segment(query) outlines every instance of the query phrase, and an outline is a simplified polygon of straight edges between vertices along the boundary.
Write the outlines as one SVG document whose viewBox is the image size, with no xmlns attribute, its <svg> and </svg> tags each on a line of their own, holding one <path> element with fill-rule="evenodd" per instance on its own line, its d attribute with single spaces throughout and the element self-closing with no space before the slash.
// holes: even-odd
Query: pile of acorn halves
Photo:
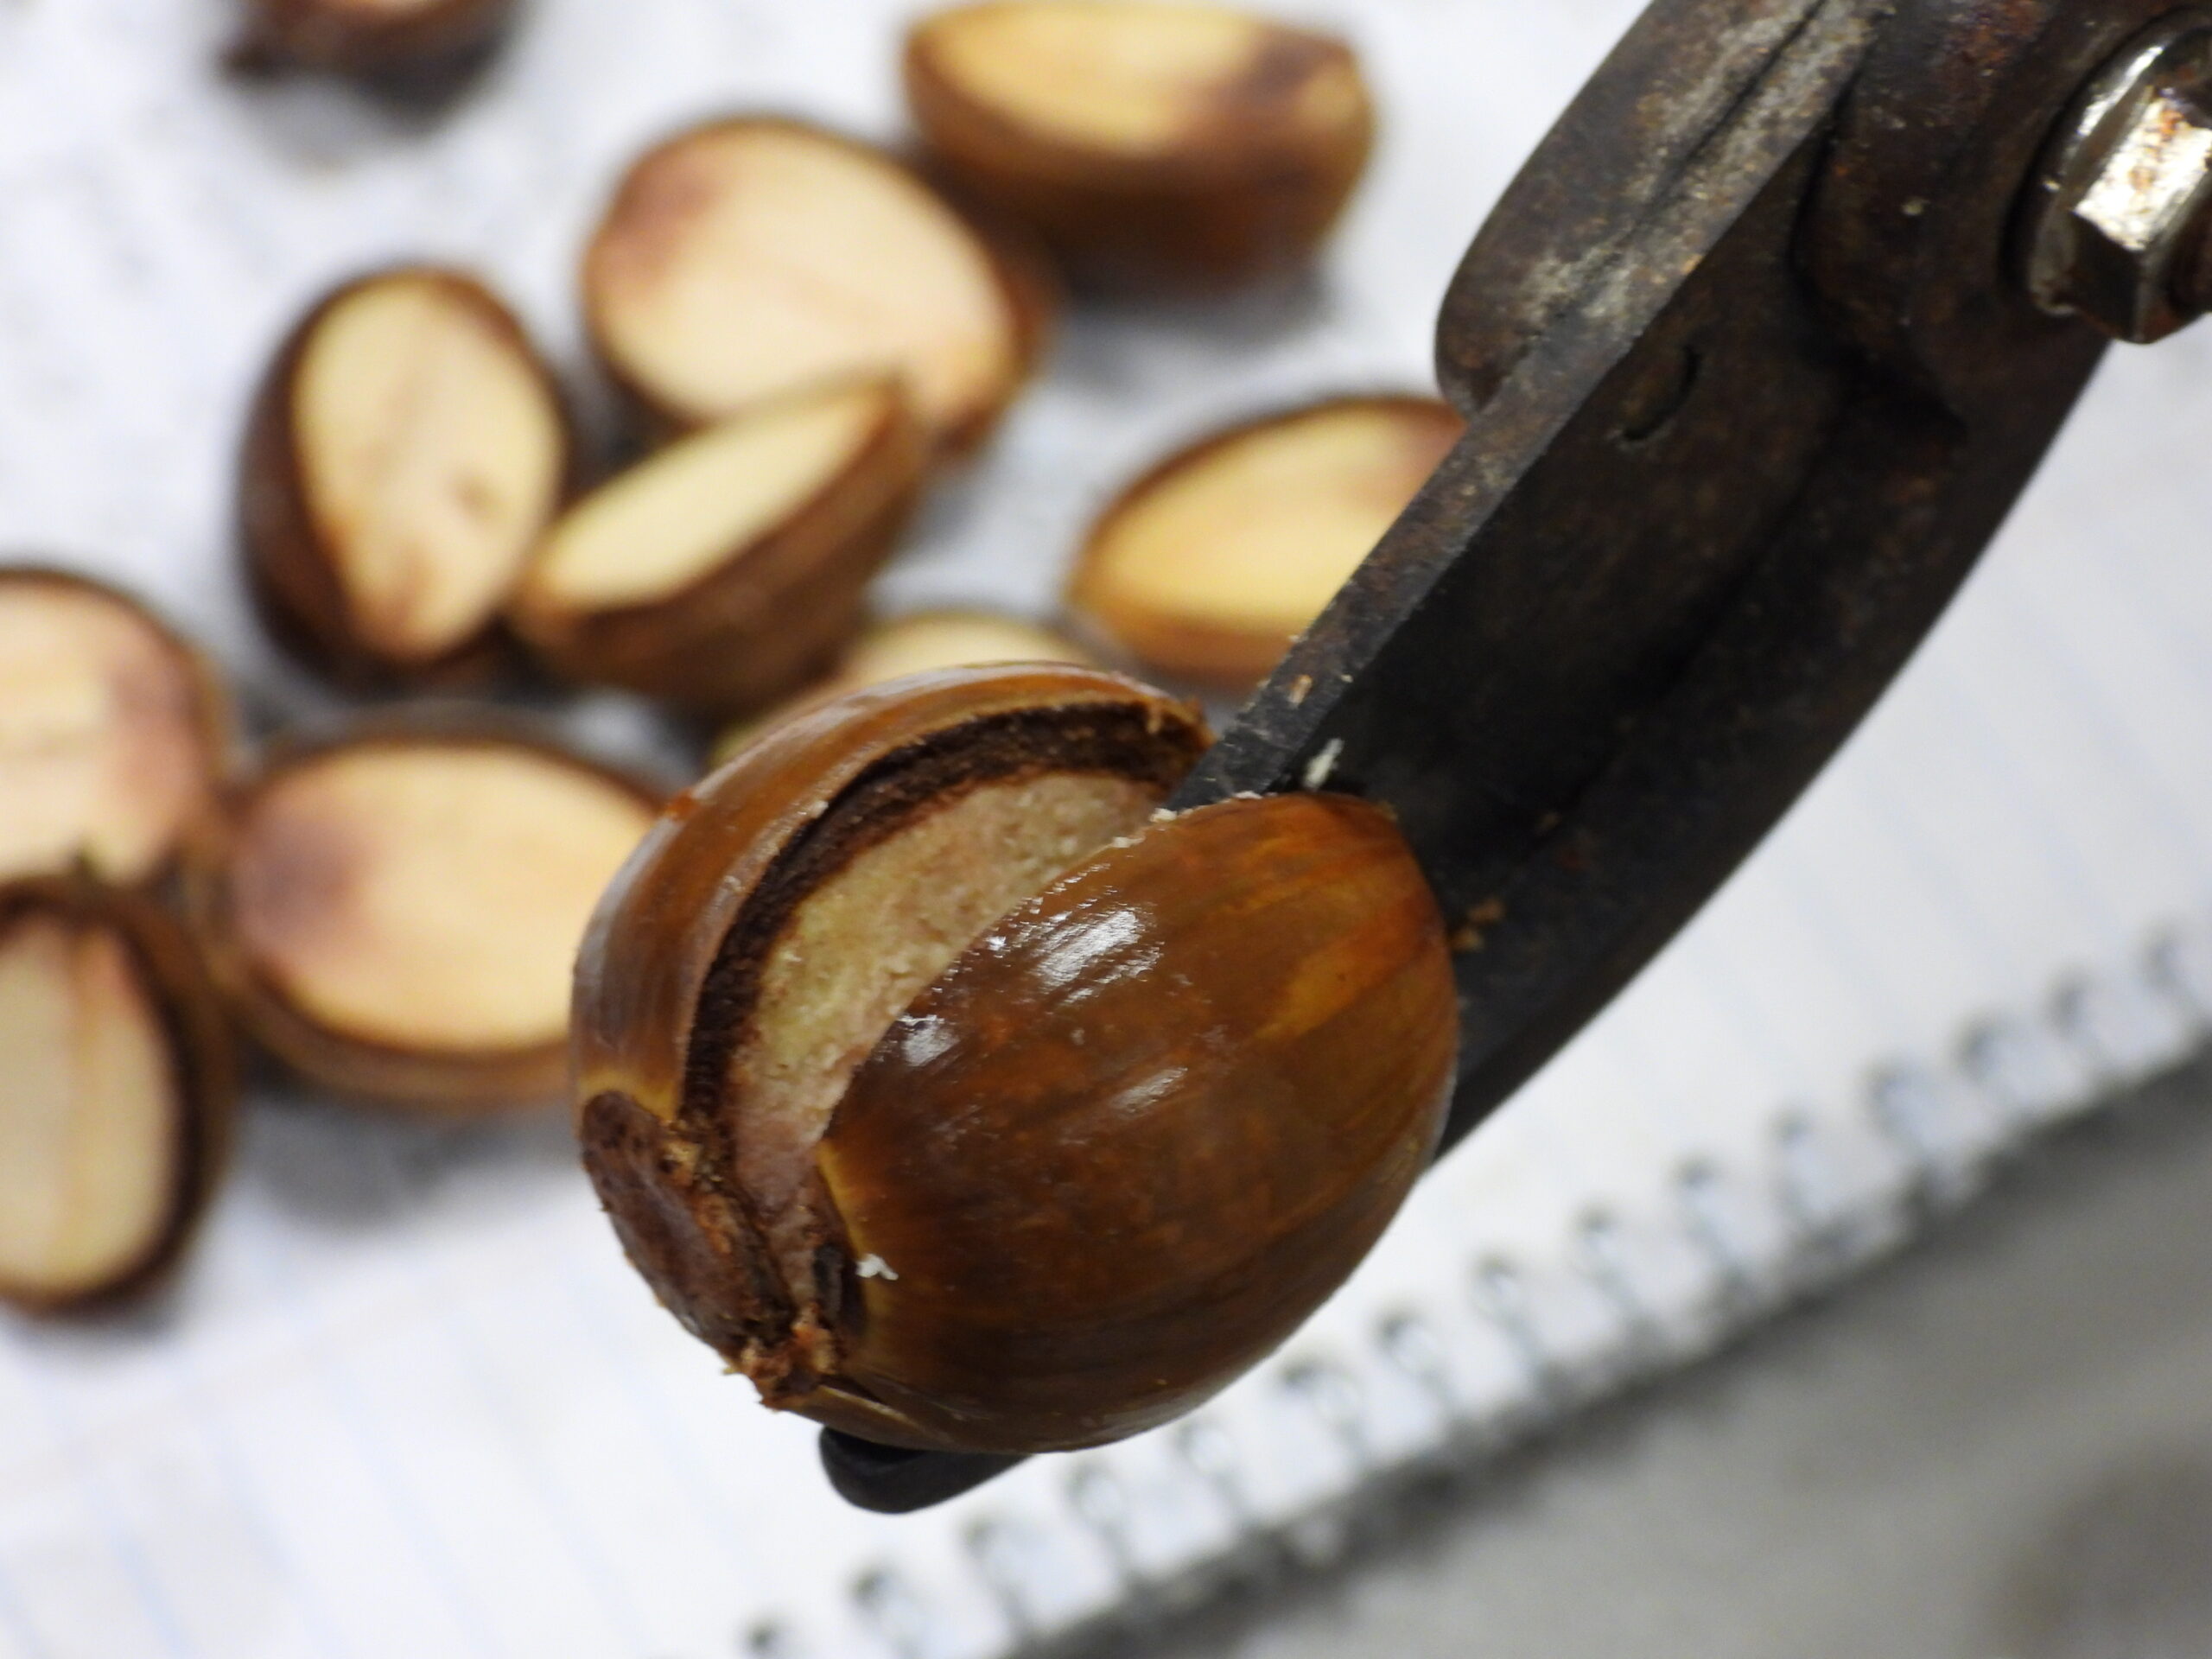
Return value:
<svg viewBox="0 0 2212 1659">
<path fill-rule="evenodd" d="M 535 671 L 569 683 L 626 688 L 722 727 L 724 754 L 791 708 L 908 672 L 990 661 L 1090 658 L 1067 638 L 1015 618 L 941 612 L 869 623 L 866 593 L 931 482 L 981 446 L 1039 361 L 1062 289 L 1211 294 L 1280 278 L 1306 263 L 1349 198 L 1370 148 L 1372 105 L 1343 42 L 1223 8 L 1116 0 L 1001 0 L 931 15 L 909 34 L 904 73 L 924 158 L 918 164 L 792 119 L 744 114 L 676 134 L 634 162 L 588 244 L 580 284 L 590 341 L 632 419 L 633 461 L 587 487 L 562 390 L 512 313 L 471 275 L 412 265 L 353 280 L 318 302 L 276 353 L 250 417 L 238 509 L 248 578 L 267 626 L 298 657 L 350 689 L 448 692 Z M 570 963 L 601 891 L 654 823 L 664 792 L 496 714 L 384 702 L 338 731 L 280 739 L 243 772 L 226 690 L 207 658 L 130 598 L 66 572 L 0 568 L 0 1299 L 39 1311 L 79 1306 L 142 1285 L 175 1259 L 221 1168 L 236 1090 L 233 1024 L 304 1080 L 349 1096 L 454 1116 L 545 1103 L 563 1083 Z M 1185 683 L 1235 691 L 1266 673 L 1457 439 L 1459 419 L 1432 397 L 1367 395 L 1326 401 L 1210 436 L 1142 476 L 1096 522 L 1067 588 L 1071 618 L 1096 649 Z M 438 0 L 375 9 L 264 0 L 264 45 L 321 67 L 385 73 L 415 54 L 479 48 L 505 0 Z"/>
</svg>

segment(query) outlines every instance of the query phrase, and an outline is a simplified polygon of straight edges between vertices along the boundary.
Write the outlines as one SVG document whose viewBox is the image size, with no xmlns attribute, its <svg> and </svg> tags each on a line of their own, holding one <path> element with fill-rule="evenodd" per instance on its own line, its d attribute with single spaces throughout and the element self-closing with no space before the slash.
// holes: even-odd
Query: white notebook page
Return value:
<svg viewBox="0 0 2212 1659">
<path fill-rule="evenodd" d="M 1041 1459 L 939 1512 L 898 1521 L 846 1510 L 825 1490 L 807 1425 L 770 1416 L 650 1301 L 594 1211 L 559 1121 L 442 1130 L 264 1091 L 251 1103 L 238 1170 L 181 1282 L 148 1306 L 92 1324 L 0 1323 L 0 1659 L 702 1659 L 740 1654 L 983 1656 L 1091 1616 L 1278 1526 L 1293 1548 L 1327 1546 L 1306 1517 L 1376 1471 L 1635 1364 L 1688 1355 L 1821 1261 L 1848 1262 L 1903 1232 L 1915 1203 L 1967 1190 L 1986 1152 L 2193 1042 L 2212 907 L 2211 334 L 2114 358 L 2027 504 L 1922 658 L 1770 845 L 1617 1007 L 1429 1181 L 1362 1275 L 1280 1357 L 1189 1425 L 1083 1459 Z M 575 356 L 574 253 L 613 171 L 651 137 L 691 117 L 743 106 L 796 110 L 880 136 L 898 130 L 893 48 L 904 7 L 877 0 L 543 0 L 488 84 L 442 124 L 405 126 L 315 86 L 242 93 L 209 72 L 231 13 L 220 0 L 29 0 L 0 6 L 0 544 L 135 584 L 212 642 L 276 703 L 314 699 L 249 625 L 226 533 L 232 451 L 248 385 L 284 324 L 327 281 L 388 257 L 449 257 L 486 269 L 560 353 Z M 1635 10 L 1629 0 L 1344 0 L 1280 9 L 1329 21 L 1357 39 L 1388 123 L 1376 170 L 1315 291 L 1290 305 L 1082 317 L 988 458 L 943 498 L 886 584 L 894 601 L 980 601 L 1046 610 L 1086 517 L 1140 465 L 1217 419 L 1344 386 L 1425 384 L 1435 301 L 1481 213 Z"/>
</svg>

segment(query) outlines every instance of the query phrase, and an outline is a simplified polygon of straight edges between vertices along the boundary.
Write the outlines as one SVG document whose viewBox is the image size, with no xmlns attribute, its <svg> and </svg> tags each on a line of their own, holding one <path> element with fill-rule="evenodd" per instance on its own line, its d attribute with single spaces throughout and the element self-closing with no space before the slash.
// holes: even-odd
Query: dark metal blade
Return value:
<svg viewBox="0 0 2212 1659">
<path fill-rule="evenodd" d="M 1177 797 L 1176 805 L 1304 787 L 1348 790 L 1392 807 L 1454 925 L 1461 1007 L 1461 1069 L 1446 1144 L 1464 1136 L 1583 1026 L 1707 900 L 1827 763 L 1930 628 L 2026 484 L 2099 358 L 2101 338 L 2029 304 L 2008 265 L 2009 224 L 2045 132 L 2091 70 L 2156 9 L 2150 0 L 1662 0 L 1644 16 L 1541 147 L 1476 241 L 1446 302 L 1439 334 L 1444 383 L 1471 418 L 1464 441 Z M 911 1454 L 877 1465 L 829 1446 L 839 1491 L 864 1507 L 909 1507 L 979 1484 L 1005 1462 Z"/>
</svg>

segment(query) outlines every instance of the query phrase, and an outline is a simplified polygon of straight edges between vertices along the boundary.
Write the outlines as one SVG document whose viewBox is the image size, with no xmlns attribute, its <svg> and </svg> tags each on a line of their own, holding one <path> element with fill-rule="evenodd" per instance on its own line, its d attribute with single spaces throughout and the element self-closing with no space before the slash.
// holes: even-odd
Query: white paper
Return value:
<svg viewBox="0 0 2212 1659">
<path fill-rule="evenodd" d="M 1082 1459 L 1043 1459 L 938 1513 L 895 1521 L 846 1510 L 823 1485 L 809 1427 L 770 1416 L 651 1302 L 594 1210 L 558 1122 L 442 1130 L 275 1096 L 253 1101 L 237 1173 L 176 1290 L 134 1314 L 90 1324 L 0 1323 L 0 1659 L 702 1659 L 740 1653 L 982 1655 L 1101 1609 L 1269 1523 L 1288 1522 L 1467 1417 L 1503 1410 L 1628 1334 L 1694 1349 L 1734 1272 L 1751 1295 L 1821 1216 L 1878 1211 L 1929 1160 L 1968 1156 L 2012 1131 L 1954 1064 L 1975 1021 L 2001 1014 L 2019 1101 L 2063 1109 L 2191 1039 L 2183 1006 L 2145 991 L 2141 954 L 2164 931 L 2193 949 L 2212 917 L 2212 337 L 2114 358 L 2030 499 L 1923 656 L 1771 844 L 1622 1002 L 1427 1185 L 1375 1260 L 1292 1347 L 1188 1427 Z M 441 123 L 399 122 L 326 86 L 242 90 L 213 69 L 232 16 L 217 0 L 10 0 L 0 7 L 0 546 L 127 581 L 175 614 L 280 706 L 315 696 L 250 626 L 227 525 L 243 400 L 276 337 L 334 278 L 399 257 L 454 260 L 486 270 L 563 359 L 577 356 L 572 274 L 581 238 L 616 172 L 652 137 L 702 114 L 771 107 L 893 137 L 899 5 L 873 0 L 541 0 L 487 83 Z M 1468 235 L 1534 141 L 1632 16 L 1630 0 L 1341 0 L 1292 7 L 1354 37 L 1379 88 L 1387 124 L 1374 173 L 1313 290 L 1242 307 L 1078 315 L 1046 376 L 972 476 L 946 493 L 884 585 L 894 603 L 969 599 L 1047 610 L 1088 514 L 1163 448 L 1226 416 L 1346 386 L 1426 385 L 1434 307 Z M 1907 1067 L 1883 1118 L 1867 1090 L 1886 1067 Z M 2044 1018 L 2066 996 L 2073 1041 Z"/>
</svg>

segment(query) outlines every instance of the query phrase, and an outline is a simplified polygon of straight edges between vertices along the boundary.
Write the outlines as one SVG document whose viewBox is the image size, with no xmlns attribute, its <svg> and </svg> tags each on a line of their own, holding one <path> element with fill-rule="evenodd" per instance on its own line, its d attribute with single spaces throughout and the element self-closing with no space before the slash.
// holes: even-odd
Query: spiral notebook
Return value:
<svg viewBox="0 0 2212 1659">
<path fill-rule="evenodd" d="M 806 1425 L 770 1416 L 650 1301 L 594 1208 L 558 1121 L 444 1130 L 264 1091 L 251 1103 L 239 1166 L 182 1281 L 153 1305 L 94 1324 L 0 1323 L 0 1659 L 727 1659 L 736 1654 L 983 1659 L 1196 1592 L 1230 1567 L 1326 1554 L 1348 1506 L 1398 1472 L 1472 1457 L 1633 1376 L 1702 1354 L 1765 1312 L 1897 1244 L 2012 1146 L 2196 1045 L 2212 1003 L 2212 337 L 2116 357 L 1986 566 L 1866 730 L 1719 900 L 1590 1032 L 1429 1180 L 1360 1275 L 1277 1357 L 1189 1421 L 1096 1454 L 1039 1460 L 940 1511 L 895 1521 L 848 1511 L 825 1489 Z M 512 53 L 445 117 L 398 116 L 318 85 L 238 88 L 213 69 L 232 16 L 226 0 L 16 0 L 0 6 L 0 542 L 135 584 L 219 647 L 270 710 L 315 699 L 255 636 L 226 535 L 231 448 L 249 380 L 286 320 L 331 278 L 401 255 L 453 258 L 487 270 L 561 353 L 576 354 L 569 275 L 582 229 L 616 168 L 658 130 L 734 106 L 798 109 L 867 133 L 897 132 L 892 47 L 905 9 L 880 0 L 537 0 Z M 1279 9 L 1335 24 L 1360 45 L 1387 118 L 1377 167 L 1319 282 L 1294 294 L 1211 310 L 1086 313 L 986 461 L 942 499 L 886 584 L 893 604 L 973 601 L 1046 611 L 1086 515 L 1163 446 L 1228 416 L 1345 385 L 1424 385 L 1433 308 L 1465 239 L 1531 143 L 1631 16 L 1633 0 L 1319 0 Z M 636 709 L 598 702 L 574 717 L 600 743 L 650 742 Z"/>
</svg>

